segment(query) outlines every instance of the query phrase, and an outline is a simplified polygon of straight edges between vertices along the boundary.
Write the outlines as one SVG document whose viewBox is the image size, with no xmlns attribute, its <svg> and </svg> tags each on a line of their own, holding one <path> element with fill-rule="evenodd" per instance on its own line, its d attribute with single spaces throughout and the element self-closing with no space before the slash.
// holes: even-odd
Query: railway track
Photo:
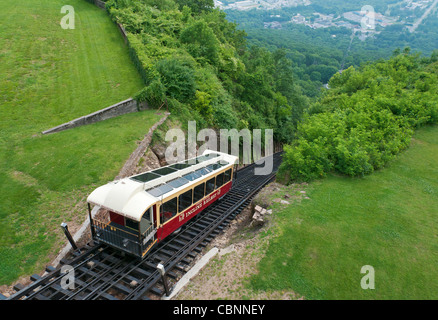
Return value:
<svg viewBox="0 0 438 320">
<path fill-rule="evenodd" d="M 224 197 L 210 206 L 200 214 L 188 222 L 179 233 L 167 238 L 151 251 L 145 259 L 141 260 L 122 253 L 102 244 L 91 243 L 75 251 L 71 259 L 61 261 L 61 265 L 57 268 L 50 267 L 46 268 L 47 274 L 42 277 L 34 274 L 30 279 L 34 282 L 26 287 L 16 287 L 16 293 L 10 296 L 7 300 L 136 300 L 159 299 L 166 293 L 170 283 L 175 282 L 189 269 L 192 263 L 205 246 L 229 224 L 251 201 L 258 191 L 275 178 L 276 172 L 281 162 L 281 153 L 276 153 L 273 160 L 274 168 L 271 174 L 264 176 L 256 176 L 253 171 L 258 165 L 252 164 L 239 170 L 232 188 Z M 163 278 L 157 267 L 158 263 L 164 266 L 165 276 Z M 74 276 L 74 289 L 65 279 L 70 276 Z M 65 272 L 67 266 L 71 267 L 74 272 Z"/>
</svg>

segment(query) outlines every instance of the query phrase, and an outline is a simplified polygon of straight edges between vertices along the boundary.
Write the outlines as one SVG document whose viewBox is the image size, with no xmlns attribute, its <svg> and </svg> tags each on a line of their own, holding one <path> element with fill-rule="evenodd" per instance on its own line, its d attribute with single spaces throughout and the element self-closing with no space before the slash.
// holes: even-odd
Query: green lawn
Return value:
<svg viewBox="0 0 438 320">
<path fill-rule="evenodd" d="M 123 116 L 98 123 L 45 136 L 39 132 L 126 99 L 142 88 L 142 81 L 131 61 L 119 31 L 105 12 L 83 0 L 72 0 L 67 3 L 55 0 L 29 1 L 2 1 L 0 32 L 0 260 L 0 284 L 9 284 L 20 276 L 38 272 L 66 241 L 59 226 L 62 221 L 82 221 L 87 217 L 85 205 L 76 207 L 94 187 L 113 179 L 136 146 L 136 141 L 140 140 L 160 117 L 152 110 Z M 75 30 L 63 30 L 59 23 L 64 15 L 59 12 L 64 4 L 72 5 L 75 10 Z"/>
<path fill-rule="evenodd" d="M 253 289 L 293 290 L 309 299 L 438 299 L 438 161 L 438 126 L 421 129 L 417 132 L 410 148 L 384 169 L 360 179 L 331 176 L 324 180 L 311 183 L 307 192 L 311 199 L 281 209 L 277 203 L 275 236 L 265 256 L 259 265 L 259 273 L 251 278 L 250 284 Z M 375 289 L 362 290 L 360 283 L 363 276 L 360 272 L 363 265 L 372 265 L 375 271 Z"/>
<path fill-rule="evenodd" d="M 39 132 L 62 123 L 111 105 L 129 97 L 142 88 L 142 81 L 131 61 L 118 28 L 111 21 L 106 12 L 83 0 L 74 0 L 67 3 L 75 8 L 75 29 L 65 30 L 61 28 L 60 21 L 65 14 L 59 13 L 66 2 L 59 0 L 30 1 L 26 0 L 4 0 L 0 13 L 0 63 L 1 67 L 0 78 L 0 129 L 3 135 L 21 137 Z"/>
</svg>

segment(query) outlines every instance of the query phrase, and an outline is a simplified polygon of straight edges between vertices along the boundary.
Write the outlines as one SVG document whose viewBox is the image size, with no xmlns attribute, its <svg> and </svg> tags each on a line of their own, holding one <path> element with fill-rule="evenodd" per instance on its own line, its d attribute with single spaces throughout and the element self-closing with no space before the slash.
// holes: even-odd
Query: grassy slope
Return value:
<svg viewBox="0 0 438 320">
<path fill-rule="evenodd" d="M 417 132 L 410 149 L 402 154 L 386 168 L 362 179 L 354 179 L 335 176 L 310 184 L 308 193 L 311 199 L 298 204 L 293 204 L 277 213 L 277 236 L 259 266 L 260 273 L 251 279 L 252 287 L 258 289 L 290 289 L 311 299 L 438 299 L 438 235 L 436 228 L 438 221 L 438 163 L 438 126 L 421 129 Z M 375 290 L 361 290 L 360 281 L 363 276 L 360 272 L 362 265 L 372 265 L 375 269 Z"/>
<path fill-rule="evenodd" d="M 59 12 L 65 3 L 59 0 L 29 1 L 9 1 L 2 3 L 0 32 L 2 36 L 0 40 L 2 70 L 0 77 L 1 108 L 0 112 L 1 118 L 0 128 L 13 135 L 35 133 L 105 107 L 131 96 L 142 87 L 142 82 L 130 60 L 118 29 L 110 20 L 105 12 L 83 0 L 76 0 L 69 3 L 76 9 L 75 30 L 63 30 L 59 24 L 64 15 Z"/>
<path fill-rule="evenodd" d="M 63 15 L 60 11 L 65 2 L 56 0 L 30 1 L 9 1 L 2 1 L 0 33 L 0 63 L 2 71 L 0 75 L 0 284 L 10 283 L 21 275 L 33 273 L 48 261 L 48 256 L 56 252 L 64 241 L 59 225 L 62 221 L 82 220 L 86 217 L 85 208 L 72 208 L 97 185 L 113 179 L 129 155 L 136 147 L 136 143 L 160 117 L 152 111 L 127 115 L 96 124 L 82 127 L 43 137 L 41 131 L 128 98 L 142 87 L 141 78 L 132 64 L 120 33 L 105 12 L 82 0 L 72 0 L 68 4 L 73 6 L 76 14 L 74 30 L 64 30 L 58 25 Z"/>
</svg>

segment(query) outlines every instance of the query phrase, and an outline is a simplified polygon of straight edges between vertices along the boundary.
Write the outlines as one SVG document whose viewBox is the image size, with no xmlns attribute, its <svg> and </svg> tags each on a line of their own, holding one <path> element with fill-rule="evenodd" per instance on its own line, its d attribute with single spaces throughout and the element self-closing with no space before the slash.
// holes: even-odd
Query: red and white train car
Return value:
<svg viewBox="0 0 438 320">
<path fill-rule="evenodd" d="M 223 153 L 208 150 L 201 156 L 109 183 L 94 190 L 87 198 L 92 238 L 130 254 L 143 258 L 152 247 L 177 230 L 207 207 L 216 201 L 228 192 L 232 185 L 237 157 Z"/>
</svg>

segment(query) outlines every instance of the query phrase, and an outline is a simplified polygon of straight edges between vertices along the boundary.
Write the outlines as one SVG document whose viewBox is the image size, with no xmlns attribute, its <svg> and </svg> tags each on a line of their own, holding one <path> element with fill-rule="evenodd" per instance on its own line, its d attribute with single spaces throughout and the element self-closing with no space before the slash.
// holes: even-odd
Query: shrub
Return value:
<svg viewBox="0 0 438 320">
<path fill-rule="evenodd" d="M 200 91 L 196 90 L 195 96 L 195 100 L 193 104 L 195 108 L 207 121 L 211 122 L 213 117 L 213 109 L 211 103 L 211 95 L 205 92 Z"/>
<path fill-rule="evenodd" d="M 279 170 L 279 175 L 283 176 L 287 173 L 290 180 L 307 181 L 314 179 L 325 177 L 327 173 L 333 168 L 333 164 L 329 158 L 329 145 L 327 145 L 327 138 L 321 137 L 313 141 L 309 141 L 303 138 L 300 138 L 290 146 L 285 144 L 284 149 L 283 161 Z"/>
<path fill-rule="evenodd" d="M 180 39 L 182 44 L 186 44 L 187 49 L 193 57 L 200 59 L 202 62 L 202 57 L 208 62 L 214 65 L 217 65 L 219 60 L 219 53 L 220 51 L 219 42 L 216 36 L 213 31 L 208 25 L 205 21 L 201 20 L 194 23 L 185 28 L 181 33 Z"/>
<path fill-rule="evenodd" d="M 160 60 L 156 65 L 156 67 L 161 77 L 161 81 L 166 89 L 166 95 L 172 98 L 174 98 L 182 102 L 186 102 L 195 96 L 196 88 L 194 69 L 186 62 L 172 58 Z"/>
<path fill-rule="evenodd" d="M 298 126 L 297 133 L 298 139 L 285 148 L 284 160 L 279 173 L 288 180 L 310 180 L 324 176 L 332 170 L 351 176 L 362 176 L 382 167 L 408 146 L 415 128 L 423 125 L 437 122 L 438 106 L 435 92 L 429 92 L 438 86 L 438 78 L 434 72 L 428 72 L 419 68 L 418 57 L 399 55 L 386 62 L 381 61 L 367 65 L 360 70 L 349 68 L 342 73 L 334 75 L 330 81 L 330 89 L 309 109 L 309 113 Z"/>
<path fill-rule="evenodd" d="M 160 107 L 165 100 L 166 98 L 166 89 L 159 79 L 155 79 L 157 80 L 152 81 L 150 85 L 144 88 L 137 93 L 134 97 L 134 99 L 141 102 L 142 101 L 147 101 L 150 106 L 154 108 L 156 108 Z"/>
</svg>

